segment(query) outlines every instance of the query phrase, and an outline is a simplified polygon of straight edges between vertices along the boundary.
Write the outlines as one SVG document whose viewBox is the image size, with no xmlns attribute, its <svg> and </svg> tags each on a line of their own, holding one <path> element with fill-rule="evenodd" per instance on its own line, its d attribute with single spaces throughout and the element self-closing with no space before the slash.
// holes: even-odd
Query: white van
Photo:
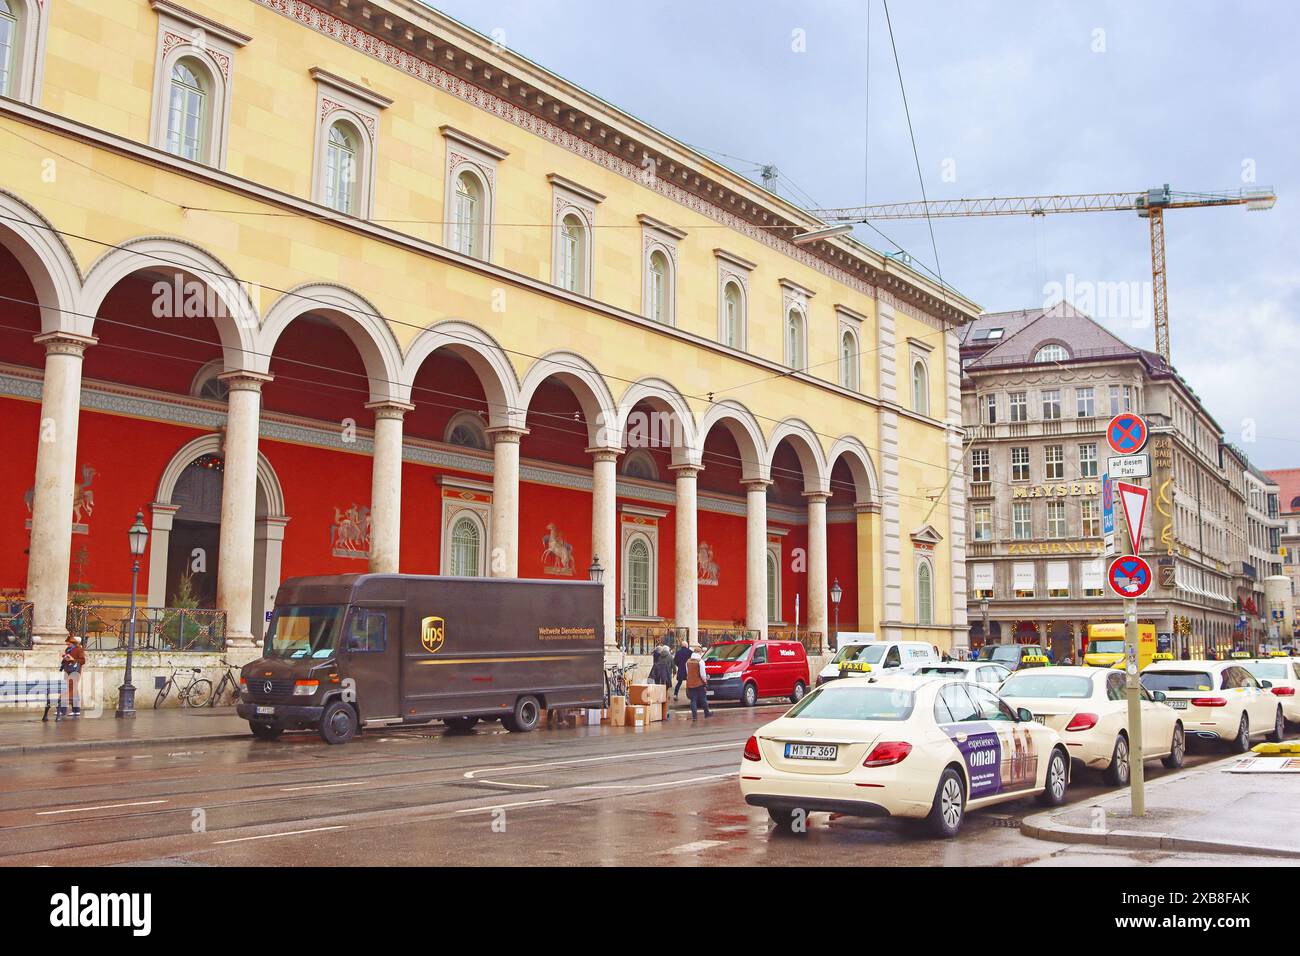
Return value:
<svg viewBox="0 0 1300 956">
<path fill-rule="evenodd" d="M 839 678 L 845 674 L 876 673 L 884 672 L 906 674 L 914 674 L 922 667 L 940 664 L 941 659 L 935 645 L 919 641 L 876 641 L 873 634 L 864 635 L 843 633 L 839 636 L 840 646 L 834 658 L 819 673 L 816 679 L 817 685 Z"/>
</svg>

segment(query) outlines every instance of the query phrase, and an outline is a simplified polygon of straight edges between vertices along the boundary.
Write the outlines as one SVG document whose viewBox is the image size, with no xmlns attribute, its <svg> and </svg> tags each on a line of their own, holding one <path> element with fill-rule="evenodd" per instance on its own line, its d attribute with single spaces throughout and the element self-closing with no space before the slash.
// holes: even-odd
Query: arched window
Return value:
<svg viewBox="0 0 1300 956">
<path fill-rule="evenodd" d="M 653 612 L 651 593 L 653 576 L 652 572 L 651 549 L 647 540 L 642 537 L 635 537 L 630 540 L 625 557 L 624 572 L 626 580 L 626 614 L 633 616 L 651 616 Z"/>
<path fill-rule="evenodd" d="M 205 157 L 205 130 L 208 124 L 208 113 L 210 109 L 211 79 L 205 68 L 192 58 L 186 57 L 176 62 L 172 70 L 167 125 L 166 150 L 172 154 L 194 161 L 203 161 Z"/>
<path fill-rule="evenodd" d="M 917 623 L 923 625 L 933 625 L 933 596 L 932 573 L 929 563 L 923 560 L 918 565 L 916 573 L 916 607 Z"/>
<path fill-rule="evenodd" d="M 190 394 L 200 398 L 221 402 L 227 401 L 229 392 L 228 384 L 219 378 L 224 370 L 224 362 L 220 360 L 213 360 L 202 366 L 196 374 L 191 385 Z"/>
<path fill-rule="evenodd" d="M 735 348 L 742 348 L 741 326 L 742 318 L 742 303 L 741 294 L 737 285 L 733 282 L 728 282 L 725 288 L 723 300 L 722 335 L 722 344 Z"/>
<path fill-rule="evenodd" d="M 658 323 L 666 323 L 668 319 L 668 306 L 670 290 L 670 280 L 669 265 L 666 257 L 661 251 L 656 251 L 651 254 L 649 261 L 648 318 Z"/>
<path fill-rule="evenodd" d="M 767 597 L 767 619 L 769 623 L 780 621 L 780 610 L 781 606 L 779 564 L 777 557 L 772 551 L 768 551 L 766 558 Z"/>
<path fill-rule="evenodd" d="M 454 195 L 452 245 L 455 250 L 469 256 L 482 257 L 483 218 L 484 214 L 484 197 L 482 185 L 474 175 L 466 171 L 460 173 L 456 178 Z"/>
<path fill-rule="evenodd" d="M 451 529 L 449 553 L 449 573 L 454 576 L 482 576 L 481 560 L 482 550 L 482 527 L 474 518 L 466 513 L 454 520 Z"/>
<path fill-rule="evenodd" d="M 327 137 L 324 189 L 324 203 L 342 214 L 353 215 L 357 213 L 357 191 L 360 149 L 358 133 L 347 123 L 340 121 L 331 125 Z"/>
<path fill-rule="evenodd" d="M 843 387 L 856 390 L 858 386 L 858 374 L 859 358 L 856 338 L 851 331 L 845 330 L 842 335 L 840 349 L 840 383 Z"/>
<path fill-rule="evenodd" d="M 801 369 L 806 365 L 804 349 L 805 324 L 803 314 L 797 309 L 792 308 L 787 312 L 785 335 L 786 365 L 793 369 Z"/>
<path fill-rule="evenodd" d="M 584 225 L 576 215 L 571 214 L 564 217 L 561 223 L 559 242 L 559 283 L 562 288 L 575 293 L 586 293 L 586 231 Z"/>
<path fill-rule="evenodd" d="M 1033 360 L 1037 363 L 1048 363 L 1066 361 L 1070 357 L 1067 349 L 1063 346 L 1059 344 L 1049 344 L 1039 348 Z"/>
<path fill-rule="evenodd" d="M 463 411 L 453 415 L 448 423 L 445 434 L 445 442 L 452 445 L 480 450 L 489 450 L 490 446 L 481 418 L 473 412 Z"/>
<path fill-rule="evenodd" d="M 15 78 L 18 64 L 20 31 L 17 13 L 7 0 L 0 0 L 0 95 L 13 97 Z"/>
<path fill-rule="evenodd" d="M 622 474 L 629 477 L 655 481 L 659 479 L 659 472 L 652 456 L 646 450 L 637 450 L 628 454 L 624 460 L 622 468 Z"/>
<path fill-rule="evenodd" d="M 913 362 L 912 371 L 912 406 L 915 411 L 925 415 L 929 415 L 929 392 L 928 373 L 924 362 L 918 359 Z"/>
</svg>

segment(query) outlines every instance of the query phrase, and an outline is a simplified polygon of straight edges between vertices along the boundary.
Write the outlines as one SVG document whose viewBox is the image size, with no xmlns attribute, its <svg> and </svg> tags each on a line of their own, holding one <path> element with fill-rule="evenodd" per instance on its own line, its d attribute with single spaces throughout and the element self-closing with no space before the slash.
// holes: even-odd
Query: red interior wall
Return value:
<svg viewBox="0 0 1300 956">
<path fill-rule="evenodd" d="M 0 361 L 36 368 L 44 367 L 44 347 L 33 342 L 33 337 L 41 332 L 40 310 L 35 304 L 37 296 L 23 268 L 7 249 L 0 245 L 0 336 Z"/>
<path fill-rule="evenodd" d="M 5 466 L 0 469 L 0 585 L 0 591 L 20 592 L 26 589 L 29 534 L 23 523 L 30 517 L 24 502 L 25 492 L 34 486 L 35 464 L 39 429 L 40 407 L 36 402 L 0 397 L 0 420 L 5 421 Z"/>
<path fill-rule="evenodd" d="M 346 333 L 332 323 L 298 319 L 289 325 L 276 343 L 269 367 L 275 380 L 263 387 L 263 406 L 269 410 L 323 421 L 338 422 L 350 417 L 360 426 L 368 428 L 373 425 L 373 414 L 364 408 L 370 396 L 367 376 L 360 355 Z"/>
<path fill-rule="evenodd" d="M 700 510 L 697 516 L 697 540 L 708 543 L 713 548 L 713 559 L 719 566 L 719 584 L 715 586 L 699 585 L 698 590 L 699 619 L 703 622 L 727 624 L 746 620 L 746 521 L 744 517 Z"/>
<path fill-rule="evenodd" d="M 586 580 L 592 556 L 591 519 L 592 501 L 590 492 L 521 482 L 519 526 L 519 576 L 529 578 L 567 578 L 546 573 L 544 569 L 542 539 L 547 533 L 547 523 L 554 523 L 562 538 L 573 547 L 574 571 L 571 580 Z"/>
<path fill-rule="evenodd" d="M 839 610 L 839 619 L 841 630 L 855 630 L 858 619 L 856 523 L 851 521 L 844 523 L 827 523 L 828 574 L 828 588 L 838 579 L 842 592 Z M 835 619 L 834 608 L 828 602 L 828 618 L 833 628 Z"/>
</svg>

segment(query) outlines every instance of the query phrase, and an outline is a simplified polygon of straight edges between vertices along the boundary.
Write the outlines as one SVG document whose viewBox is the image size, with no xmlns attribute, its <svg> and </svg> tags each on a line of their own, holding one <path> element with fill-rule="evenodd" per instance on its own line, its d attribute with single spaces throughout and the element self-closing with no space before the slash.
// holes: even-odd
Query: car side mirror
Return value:
<svg viewBox="0 0 1300 956">
<path fill-rule="evenodd" d="M 1017 717 L 1020 722 L 1031 722 L 1034 720 L 1033 713 L 1027 708 L 1021 707 L 1017 709 Z"/>
<path fill-rule="evenodd" d="M 1271 681 L 1267 680 L 1260 680 L 1260 687 L 1266 689 L 1271 688 L 1273 685 Z"/>
<path fill-rule="evenodd" d="M 1160 691 L 1152 692 L 1152 699 L 1156 702 L 1162 702 L 1162 703 L 1167 701 L 1167 697 L 1165 693 Z"/>
</svg>

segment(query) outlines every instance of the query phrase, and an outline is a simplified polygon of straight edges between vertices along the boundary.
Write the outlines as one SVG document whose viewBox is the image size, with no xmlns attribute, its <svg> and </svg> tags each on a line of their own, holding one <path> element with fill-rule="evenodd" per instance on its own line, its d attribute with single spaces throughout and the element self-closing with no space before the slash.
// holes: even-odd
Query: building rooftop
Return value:
<svg viewBox="0 0 1300 956">
<path fill-rule="evenodd" d="M 1300 468 L 1265 471 L 1266 476 L 1278 485 L 1280 511 L 1285 514 L 1300 512 Z"/>
</svg>

